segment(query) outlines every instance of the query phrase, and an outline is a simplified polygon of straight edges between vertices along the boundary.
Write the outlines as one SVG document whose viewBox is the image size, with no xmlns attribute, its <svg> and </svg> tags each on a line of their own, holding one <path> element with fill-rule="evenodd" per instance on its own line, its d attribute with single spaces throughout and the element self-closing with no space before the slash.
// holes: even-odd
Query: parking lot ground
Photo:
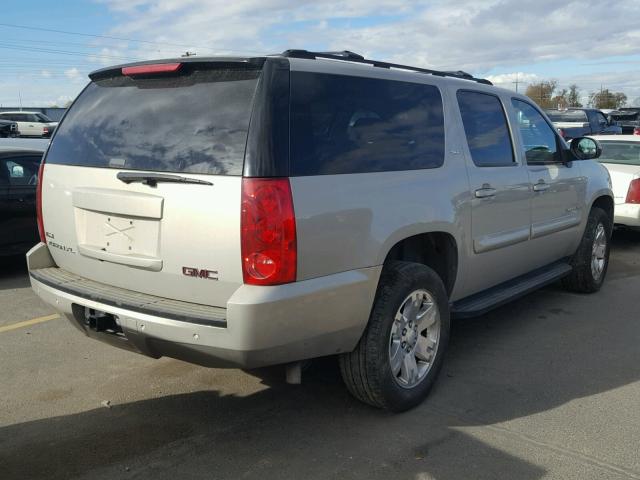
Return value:
<svg viewBox="0 0 640 480">
<path fill-rule="evenodd" d="M 286 386 L 280 368 L 254 372 L 207 369 L 168 359 L 152 360 L 89 340 L 62 319 L 48 319 L 0 332 L 0 479 L 135 479 L 248 478 L 273 479 L 502 479 L 640 479 L 640 232 L 616 231 L 608 282 L 599 294 L 588 296 L 567 293 L 554 285 L 477 319 L 454 322 L 449 353 L 442 375 L 426 403 L 399 416 L 372 409 L 352 399 L 341 384 L 334 360 L 316 361 L 304 375 L 302 386 Z M 32 295 L 21 259 L 10 261 L 0 273 L 0 327 L 49 316 L 55 312 Z"/>
</svg>

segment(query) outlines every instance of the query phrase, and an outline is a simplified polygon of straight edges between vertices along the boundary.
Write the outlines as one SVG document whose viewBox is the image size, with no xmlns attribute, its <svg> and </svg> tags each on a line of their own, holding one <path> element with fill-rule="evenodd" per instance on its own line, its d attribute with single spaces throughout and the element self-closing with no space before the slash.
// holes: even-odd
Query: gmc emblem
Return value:
<svg viewBox="0 0 640 480">
<path fill-rule="evenodd" d="M 183 275 L 191 277 L 202 278 L 200 279 L 218 280 L 218 273 L 219 272 L 205 269 L 200 269 L 193 267 L 182 267 L 182 271 Z"/>
</svg>

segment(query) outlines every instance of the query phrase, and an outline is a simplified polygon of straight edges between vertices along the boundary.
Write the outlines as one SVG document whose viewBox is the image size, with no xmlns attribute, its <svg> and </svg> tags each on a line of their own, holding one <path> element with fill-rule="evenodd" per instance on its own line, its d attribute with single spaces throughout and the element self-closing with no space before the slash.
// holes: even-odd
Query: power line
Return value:
<svg viewBox="0 0 640 480">
<path fill-rule="evenodd" d="M 74 35 L 95 38 L 100 38 L 112 40 L 124 41 L 157 45 L 163 45 L 181 47 L 193 47 L 194 45 L 181 44 L 165 42 L 158 42 L 147 40 L 104 35 L 75 32 L 37 27 L 4 23 L 0 23 L 0 26 L 12 28 L 31 30 L 63 34 L 70 35 Z"/>
<path fill-rule="evenodd" d="M 160 42 L 142 39 L 136 39 L 123 37 L 75 32 L 37 27 L 5 23 L 0 23 L 0 27 L 5 27 L 46 32 L 80 36 L 92 38 L 98 38 L 110 40 L 124 41 L 138 43 L 153 45 L 161 45 L 185 48 L 201 48 L 210 51 L 214 51 L 214 48 L 208 45 L 185 44 L 166 42 Z M 246 54 L 253 54 L 264 55 L 264 52 L 262 52 L 247 50 L 242 51 L 238 50 L 233 50 L 221 49 L 221 50 L 229 53 Z"/>
<path fill-rule="evenodd" d="M 47 49 L 35 47 L 26 47 L 16 46 L 9 44 L 0 44 L 0 48 L 14 50 L 34 52 L 45 53 L 54 53 L 62 55 L 81 56 L 91 57 L 98 58 L 107 58 L 129 60 L 139 60 L 140 58 L 109 55 L 96 53 L 80 52 L 69 51 L 52 49 Z"/>
</svg>

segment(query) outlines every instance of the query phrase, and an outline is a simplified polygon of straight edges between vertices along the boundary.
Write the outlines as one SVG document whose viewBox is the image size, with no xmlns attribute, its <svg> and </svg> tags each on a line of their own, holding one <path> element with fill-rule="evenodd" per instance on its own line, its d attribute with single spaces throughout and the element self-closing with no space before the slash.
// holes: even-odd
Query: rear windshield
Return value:
<svg viewBox="0 0 640 480">
<path fill-rule="evenodd" d="M 640 119 L 640 111 L 617 111 L 610 114 L 613 119 L 619 121 L 634 121 Z"/>
<path fill-rule="evenodd" d="M 241 175 L 253 97 L 260 70 L 216 69 L 212 70 L 198 70 L 176 77 L 160 77 L 134 78 L 122 76 L 98 80 L 90 84 L 72 106 L 57 131 L 47 156 L 47 163 L 105 168 L 228 175 Z"/>
<path fill-rule="evenodd" d="M 588 122 L 587 114 L 583 111 L 545 111 L 552 122 L 562 122 L 579 123 L 583 123 Z"/>
<path fill-rule="evenodd" d="M 640 142 L 601 141 L 600 142 L 603 150 L 601 155 L 598 160 L 599 162 L 604 163 L 622 164 L 631 165 L 636 165 L 640 166 Z"/>
</svg>

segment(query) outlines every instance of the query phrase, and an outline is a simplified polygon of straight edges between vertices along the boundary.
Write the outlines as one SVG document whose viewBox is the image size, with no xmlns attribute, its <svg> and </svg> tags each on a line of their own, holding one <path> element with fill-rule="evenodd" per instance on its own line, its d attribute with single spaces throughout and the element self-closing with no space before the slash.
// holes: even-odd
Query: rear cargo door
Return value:
<svg viewBox="0 0 640 480">
<path fill-rule="evenodd" d="M 167 298 L 222 307 L 242 282 L 240 243 L 240 205 L 242 168 L 253 99 L 260 72 L 259 66 L 226 63 L 203 65 L 189 62 L 168 73 L 123 75 L 118 70 L 94 79 L 75 102 L 60 125 L 45 160 L 43 191 L 43 218 L 49 248 L 57 264 L 62 268 L 94 281 Z"/>
</svg>

